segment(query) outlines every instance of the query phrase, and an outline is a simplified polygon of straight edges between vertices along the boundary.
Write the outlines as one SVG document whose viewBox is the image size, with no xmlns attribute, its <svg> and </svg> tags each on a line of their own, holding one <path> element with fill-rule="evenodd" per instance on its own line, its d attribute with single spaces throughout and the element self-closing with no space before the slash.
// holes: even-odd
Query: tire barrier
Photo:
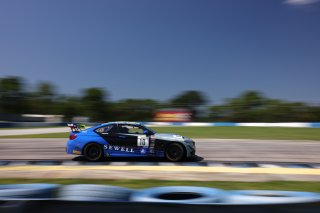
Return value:
<svg viewBox="0 0 320 213">
<path fill-rule="evenodd" d="M 316 213 L 320 212 L 320 193 L 285 191 L 257 190 L 224 190 L 206 187 L 180 186 L 162 187 L 158 187 L 136 190 L 114 186 L 85 184 L 78 184 L 61 186 L 53 184 L 17 184 L 15 185 L 0 185 L 0 212 L 38 213 L 51 213 L 70 212 L 85 213 L 90 212 L 129 213 L 140 213 L 143 211 L 152 211 L 152 213 L 190 213 L 198 212 L 233 213 L 274 212 L 297 213 L 303 212 L 312 213 Z"/>
<path fill-rule="evenodd" d="M 131 194 L 134 190 L 126 188 L 114 186 L 108 186 L 89 184 L 76 184 L 72 185 L 62 186 L 59 192 L 58 197 L 59 200 L 80 201 L 103 201 L 101 202 L 108 201 L 128 201 Z"/>
<path fill-rule="evenodd" d="M 167 187 L 159 187 L 151 188 L 134 192 L 130 197 L 130 201 L 145 202 L 154 202 L 177 203 L 187 203 L 191 204 L 210 203 L 216 203 L 223 199 L 226 194 L 225 191 L 219 189 L 203 187 L 179 186 L 169 186 Z"/>
<path fill-rule="evenodd" d="M 55 184 L 9 184 L 7 185 L 0 185 L 0 200 L 9 200 L 28 199 L 47 199 L 54 198 L 59 185 Z"/>
<path fill-rule="evenodd" d="M 231 190 L 229 195 L 225 197 L 225 204 L 235 204 L 248 205 L 255 204 L 253 205 L 268 204 L 292 204 L 307 203 L 311 203 L 320 202 L 320 195 L 319 193 L 288 191 L 263 190 L 262 190 L 236 190 L 232 191 Z"/>
<path fill-rule="evenodd" d="M 13 213 L 18 212 L 16 213 L 24 212 L 25 206 L 26 203 L 32 200 L 46 200 L 55 199 L 56 195 L 59 185 L 55 184 L 9 184 L 5 185 L 0 185 L 0 212 L 7 213 Z"/>
<path fill-rule="evenodd" d="M 18 201 L 14 200 L 4 201 L 0 200 L 0 212 L 3 213 L 17 213 L 24 212 L 24 204 L 28 201 Z"/>
<path fill-rule="evenodd" d="M 176 187 L 156 187 L 134 192 L 131 196 L 129 201 L 148 202 L 182 203 L 195 204 L 212 204 L 237 205 L 248 205 L 255 204 L 253 205 L 268 204 L 287 204 L 310 203 L 320 202 L 320 193 L 289 191 L 263 190 L 241 190 L 225 191 L 218 189 L 202 187 Z"/>
</svg>

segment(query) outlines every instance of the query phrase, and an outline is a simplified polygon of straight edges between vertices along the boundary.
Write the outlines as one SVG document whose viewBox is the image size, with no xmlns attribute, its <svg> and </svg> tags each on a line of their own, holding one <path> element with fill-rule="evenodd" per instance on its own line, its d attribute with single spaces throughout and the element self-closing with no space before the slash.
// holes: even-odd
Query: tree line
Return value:
<svg viewBox="0 0 320 213">
<path fill-rule="evenodd" d="M 216 105 L 208 106 L 208 100 L 202 91 L 185 91 L 175 96 L 171 99 L 167 101 L 162 101 L 151 99 L 128 99 L 117 101 L 111 101 L 109 93 L 105 90 L 101 88 L 87 88 L 82 90 L 79 96 L 62 95 L 56 94 L 56 88 L 51 82 L 42 82 L 37 84 L 33 90 L 28 91 L 23 79 L 19 77 L 5 77 L 0 79 L 0 114 L 4 115 L 35 114 L 56 114 L 63 115 L 66 122 L 71 121 L 74 116 L 86 116 L 90 118 L 90 121 L 110 121 L 117 120 L 140 121 L 152 121 L 156 110 L 166 108 L 186 108 L 193 112 L 193 121 L 224 122 L 320 122 L 320 106 L 311 105 L 301 102 L 290 102 L 266 97 L 258 91 L 246 91 L 234 98 L 228 99 L 221 105 Z"/>
</svg>

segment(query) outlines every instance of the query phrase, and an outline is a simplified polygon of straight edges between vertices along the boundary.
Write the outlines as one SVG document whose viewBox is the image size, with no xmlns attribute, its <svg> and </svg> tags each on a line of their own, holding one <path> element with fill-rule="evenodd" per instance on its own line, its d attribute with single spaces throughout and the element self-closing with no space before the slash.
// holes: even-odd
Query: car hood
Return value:
<svg viewBox="0 0 320 213">
<path fill-rule="evenodd" d="M 163 140 L 178 141 L 185 141 L 187 138 L 177 134 L 171 133 L 158 133 L 154 134 L 154 137 L 157 139 Z"/>
</svg>

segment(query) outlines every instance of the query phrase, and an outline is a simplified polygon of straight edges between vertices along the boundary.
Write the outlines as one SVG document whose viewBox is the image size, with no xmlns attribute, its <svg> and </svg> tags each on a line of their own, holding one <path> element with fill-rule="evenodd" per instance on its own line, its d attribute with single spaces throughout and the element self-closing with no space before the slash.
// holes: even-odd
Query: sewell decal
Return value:
<svg viewBox="0 0 320 213">
<path fill-rule="evenodd" d="M 122 152 L 133 153 L 134 151 L 132 147 L 117 146 L 109 145 L 104 145 L 104 149 L 114 151 L 118 151 Z"/>
</svg>

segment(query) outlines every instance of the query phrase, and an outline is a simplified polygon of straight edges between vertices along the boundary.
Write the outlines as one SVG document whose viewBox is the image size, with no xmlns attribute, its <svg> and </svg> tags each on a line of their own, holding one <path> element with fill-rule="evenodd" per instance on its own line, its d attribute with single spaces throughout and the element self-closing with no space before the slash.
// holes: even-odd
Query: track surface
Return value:
<svg viewBox="0 0 320 213">
<path fill-rule="evenodd" d="M 305 162 L 320 163 L 320 141 L 285 141 L 263 140 L 256 140 L 214 139 L 196 139 L 197 155 L 207 162 L 214 161 L 239 161 L 268 162 Z M 65 154 L 65 149 L 66 139 L 0 139 L 0 160 L 82 160 L 73 155 L 69 155 Z M 110 159 L 110 161 L 144 161 L 143 159 L 135 158 L 133 159 Z"/>
<path fill-rule="evenodd" d="M 68 132 L 71 130 L 67 127 L 51 127 L 47 128 L 43 127 L 45 128 L 39 128 L 21 129 L 0 129 L 0 135 L 3 136 L 21 135 L 39 134 L 55 133 L 59 133 Z"/>
</svg>

